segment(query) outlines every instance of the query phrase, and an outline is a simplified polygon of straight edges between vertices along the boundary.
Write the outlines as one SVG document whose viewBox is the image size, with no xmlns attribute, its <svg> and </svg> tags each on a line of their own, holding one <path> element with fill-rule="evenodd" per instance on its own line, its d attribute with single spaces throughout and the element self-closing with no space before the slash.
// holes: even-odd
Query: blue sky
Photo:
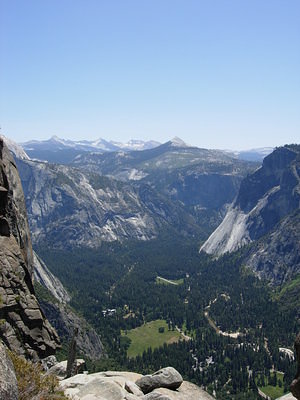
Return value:
<svg viewBox="0 0 300 400">
<path fill-rule="evenodd" d="M 200 147 L 242 149 L 278 145 L 300 141 L 300 0 L 171 0 L 0 0 L 0 36 L 1 56 L 0 73 L 0 122 L 3 134 L 19 142 L 34 139 L 46 139 L 53 135 L 73 139 L 94 139 L 100 137 L 110 140 L 126 141 L 132 138 L 153 139 L 163 142 L 175 136 Z"/>
</svg>

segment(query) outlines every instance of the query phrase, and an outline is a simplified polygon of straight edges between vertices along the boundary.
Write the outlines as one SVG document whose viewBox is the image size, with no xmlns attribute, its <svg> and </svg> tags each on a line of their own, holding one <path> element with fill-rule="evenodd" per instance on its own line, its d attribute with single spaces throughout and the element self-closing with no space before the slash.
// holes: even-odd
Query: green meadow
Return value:
<svg viewBox="0 0 300 400">
<path fill-rule="evenodd" d="M 130 345 L 127 351 L 128 357 L 135 357 L 142 354 L 144 350 L 146 350 L 150 347 L 153 349 L 163 346 L 164 343 L 169 344 L 177 342 L 180 340 L 181 334 L 176 330 L 168 330 L 168 323 L 164 320 L 156 320 L 144 324 L 143 326 L 127 331 L 127 335 L 124 331 L 121 335 L 128 337 L 131 341 Z M 163 330 L 163 332 L 159 332 L 159 327 L 161 331 Z"/>
</svg>

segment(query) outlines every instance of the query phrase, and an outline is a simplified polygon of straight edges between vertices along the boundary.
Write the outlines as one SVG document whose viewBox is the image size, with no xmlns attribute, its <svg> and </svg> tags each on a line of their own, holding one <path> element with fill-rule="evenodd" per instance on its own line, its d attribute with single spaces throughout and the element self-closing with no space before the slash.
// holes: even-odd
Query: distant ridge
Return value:
<svg viewBox="0 0 300 400">
<path fill-rule="evenodd" d="M 152 140 L 148 141 L 137 140 L 133 139 L 125 143 L 118 142 L 114 141 L 108 141 L 102 138 L 94 140 L 79 140 L 71 141 L 73 140 L 59 138 L 58 136 L 54 135 L 50 139 L 44 140 L 34 140 L 21 143 L 21 145 L 24 149 L 29 151 L 46 150 L 61 150 L 70 149 L 84 151 L 96 151 L 100 152 L 113 151 L 123 150 L 127 151 L 151 149 L 160 145 L 160 143 Z"/>
</svg>

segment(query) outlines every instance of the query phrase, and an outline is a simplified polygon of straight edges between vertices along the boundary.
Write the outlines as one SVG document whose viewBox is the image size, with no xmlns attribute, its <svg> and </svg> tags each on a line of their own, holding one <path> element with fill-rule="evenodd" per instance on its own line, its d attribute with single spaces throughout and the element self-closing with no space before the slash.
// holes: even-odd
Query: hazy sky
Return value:
<svg viewBox="0 0 300 400">
<path fill-rule="evenodd" d="M 3 134 L 19 142 L 31 139 L 46 139 L 53 135 L 73 139 L 94 139 L 100 137 L 110 140 L 126 141 L 132 138 L 153 139 L 163 142 L 175 136 L 200 147 L 242 149 L 266 146 L 273 146 L 300 141 L 300 0 L 63 0 L 0 0 L 1 71 L 0 92 L 0 126 Z"/>
</svg>

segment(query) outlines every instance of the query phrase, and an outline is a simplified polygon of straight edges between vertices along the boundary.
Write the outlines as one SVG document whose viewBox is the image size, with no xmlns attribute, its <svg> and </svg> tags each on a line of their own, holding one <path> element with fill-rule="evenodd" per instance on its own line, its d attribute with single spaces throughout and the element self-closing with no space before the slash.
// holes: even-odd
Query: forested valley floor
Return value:
<svg viewBox="0 0 300 400">
<path fill-rule="evenodd" d="M 274 390 L 277 395 L 286 392 L 295 372 L 295 364 L 289 352 L 281 349 L 293 349 L 293 342 L 299 327 L 297 320 L 297 301 L 288 305 L 285 297 L 282 303 L 278 294 L 283 288 L 274 290 L 265 282 L 257 279 L 242 263 L 242 251 L 215 260 L 198 252 L 199 243 L 166 234 L 157 239 L 148 242 L 104 243 L 98 250 L 82 249 L 68 251 L 56 250 L 40 247 L 36 249 L 55 275 L 59 277 L 72 296 L 71 306 L 85 316 L 101 336 L 109 356 L 98 363 L 91 363 L 90 368 L 95 371 L 105 368 L 130 370 L 148 374 L 162 367 L 170 365 L 179 370 L 184 378 L 201 386 L 221 399 L 258 399 L 258 389 Z M 152 346 L 139 348 L 134 339 L 134 329 L 145 326 L 158 320 Z M 166 340 L 161 339 L 166 335 Z"/>
</svg>

